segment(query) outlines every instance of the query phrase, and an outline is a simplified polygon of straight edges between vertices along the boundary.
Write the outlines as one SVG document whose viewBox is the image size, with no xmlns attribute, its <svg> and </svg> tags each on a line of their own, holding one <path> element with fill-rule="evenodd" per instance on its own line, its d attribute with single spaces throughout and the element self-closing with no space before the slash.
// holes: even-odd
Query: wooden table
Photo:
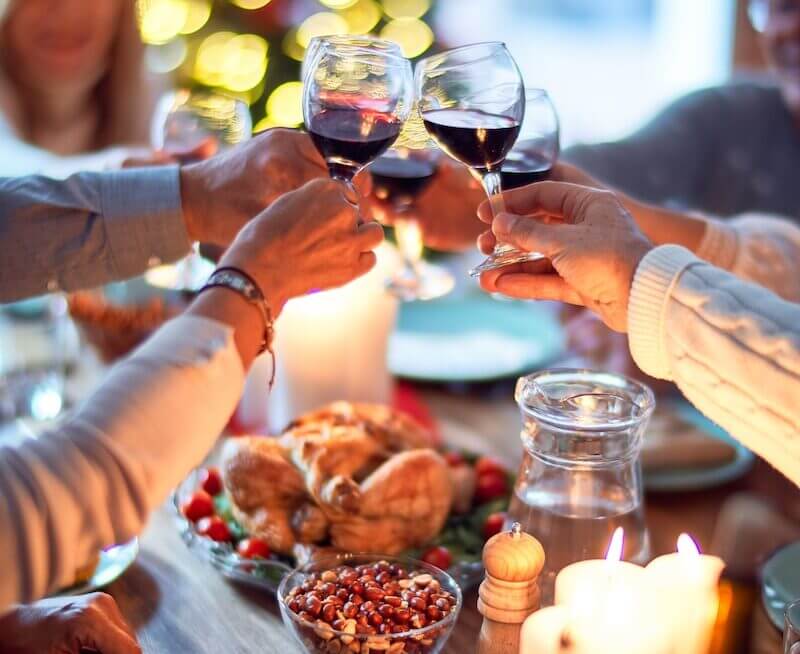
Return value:
<svg viewBox="0 0 800 654">
<path fill-rule="evenodd" d="M 137 561 L 129 571 L 109 587 L 126 618 L 136 628 L 144 653 L 163 654 L 260 653 L 293 654 L 300 651 L 282 625 L 276 602 L 269 594 L 228 584 L 213 568 L 190 553 L 179 537 L 171 509 L 165 506 L 155 514 L 141 540 L 141 552 Z M 682 530 L 692 533 L 704 548 L 708 547 L 719 510 L 725 499 L 738 490 L 755 490 L 782 502 L 784 506 L 800 507 L 800 492 L 766 465 L 759 463 L 747 477 L 723 488 L 694 493 L 647 496 L 646 508 L 654 554 L 673 551 L 677 536 Z M 455 396 L 438 391 L 426 391 L 424 395 L 432 411 L 448 429 L 461 425 L 485 437 L 499 457 L 511 463 L 518 461 L 520 456 L 519 419 L 516 406 L 511 399 L 488 400 Z M 454 633 L 445 650 L 449 654 L 474 652 L 481 619 L 476 609 L 476 592 L 465 594 L 464 608 Z"/>
</svg>

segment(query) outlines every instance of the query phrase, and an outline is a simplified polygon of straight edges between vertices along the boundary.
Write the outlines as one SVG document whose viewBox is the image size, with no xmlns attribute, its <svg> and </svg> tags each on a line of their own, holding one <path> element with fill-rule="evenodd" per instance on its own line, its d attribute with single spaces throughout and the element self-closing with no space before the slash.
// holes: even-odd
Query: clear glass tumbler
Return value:
<svg viewBox="0 0 800 654">
<path fill-rule="evenodd" d="M 799 599 L 787 605 L 785 612 L 784 645 L 784 654 L 800 654 L 800 599 Z"/>
<path fill-rule="evenodd" d="M 625 528 L 623 559 L 642 563 L 650 557 L 649 539 L 644 519 L 643 492 L 640 456 L 643 433 L 655 405 L 653 393 L 648 387 L 620 375 L 583 370 L 556 369 L 542 371 L 519 379 L 515 396 L 524 421 L 521 436 L 525 450 L 509 512 L 511 520 L 517 521 L 545 547 L 546 562 L 541 581 L 543 601 L 551 604 L 555 575 L 568 564 L 585 559 L 603 558 L 612 535 L 617 527 Z"/>
</svg>

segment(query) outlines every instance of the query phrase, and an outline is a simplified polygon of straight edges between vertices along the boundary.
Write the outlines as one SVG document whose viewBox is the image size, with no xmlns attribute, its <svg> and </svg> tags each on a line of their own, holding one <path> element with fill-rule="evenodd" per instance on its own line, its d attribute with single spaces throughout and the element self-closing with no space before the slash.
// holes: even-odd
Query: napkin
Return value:
<svg viewBox="0 0 800 654">
<path fill-rule="evenodd" d="M 642 465 L 645 470 L 656 470 L 680 468 L 704 468 L 717 467 L 733 461 L 736 457 L 736 450 L 732 444 L 715 437 L 692 423 L 682 416 L 675 406 L 667 405 L 656 410 L 651 420 L 646 433 L 642 452 Z"/>
</svg>

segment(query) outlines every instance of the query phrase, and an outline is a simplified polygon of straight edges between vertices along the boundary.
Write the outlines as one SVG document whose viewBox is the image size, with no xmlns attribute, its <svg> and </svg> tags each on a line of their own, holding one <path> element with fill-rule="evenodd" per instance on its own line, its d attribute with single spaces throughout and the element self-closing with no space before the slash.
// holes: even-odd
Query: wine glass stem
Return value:
<svg viewBox="0 0 800 654">
<path fill-rule="evenodd" d="M 344 174 L 337 171 L 331 170 L 331 177 L 342 184 L 345 190 L 344 198 L 356 211 L 359 226 L 364 222 L 361 215 L 360 204 L 360 196 L 353 180 L 354 175 Z"/>
<path fill-rule="evenodd" d="M 504 199 L 502 194 L 501 181 L 501 175 L 499 171 L 487 171 L 481 175 L 480 181 L 488 197 L 493 219 L 506 210 Z M 495 255 L 502 254 L 512 249 L 511 246 L 497 242 L 494 251 Z"/>
<path fill-rule="evenodd" d="M 394 224 L 396 240 L 406 269 L 414 275 L 414 277 L 419 277 L 419 267 L 422 257 L 423 245 L 422 236 L 419 224 L 415 216 L 407 209 L 398 209 L 398 215 Z"/>
</svg>

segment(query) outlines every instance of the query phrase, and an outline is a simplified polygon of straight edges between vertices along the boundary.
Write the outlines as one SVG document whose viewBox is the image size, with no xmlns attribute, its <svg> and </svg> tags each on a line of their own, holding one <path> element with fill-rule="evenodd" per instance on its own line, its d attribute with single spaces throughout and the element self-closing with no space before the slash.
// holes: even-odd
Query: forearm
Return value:
<svg viewBox="0 0 800 654">
<path fill-rule="evenodd" d="M 786 302 L 769 292 L 701 261 L 683 249 L 668 247 L 655 249 L 642 262 L 637 272 L 629 303 L 629 332 L 632 355 L 642 370 L 652 376 L 673 380 L 696 406 L 791 479 L 800 484 L 800 358 L 800 305 Z"/>
<path fill-rule="evenodd" d="M 706 231 L 708 220 L 702 216 L 682 213 L 673 211 L 660 207 L 640 202 L 627 195 L 619 195 L 620 199 L 636 221 L 638 226 L 651 242 L 657 245 L 673 244 L 680 245 L 696 253 L 702 242 Z"/>
<path fill-rule="evenodd" d="M 236 346 L 238 329 L 194 316 L 185 316 L 169 323 L 136 353 L 116 366 L 96 393 L 56 431 L 38 439 L 25 442 L 21 447 L 0 449 L 0 535 L 0 558 L 8 564 L 0 582 L 0 609 L 14 601 L 28 601 L 70 583 L 75 570 L 100 548 L 124 541 L 141 532 L 150 511 L 163 501 L 168 493 L 210 450 L 235 408 L 244 382 L 244 368 Z"/>
<path fill-rule="evenodd" d="M 149 265 L 178 259 L 189 251 L 189 239 L 182 215 L 178 168 L 164 167 L 159 169 L 121 171 L 100 174 L 82 173 L 63 181 L 40 177 L 0 179 L 0 235 L 4 244 L 0 258 L 0 303 L 56 290 L 70 290 L 95 286 L 141 274 Z"/>
</svg>

